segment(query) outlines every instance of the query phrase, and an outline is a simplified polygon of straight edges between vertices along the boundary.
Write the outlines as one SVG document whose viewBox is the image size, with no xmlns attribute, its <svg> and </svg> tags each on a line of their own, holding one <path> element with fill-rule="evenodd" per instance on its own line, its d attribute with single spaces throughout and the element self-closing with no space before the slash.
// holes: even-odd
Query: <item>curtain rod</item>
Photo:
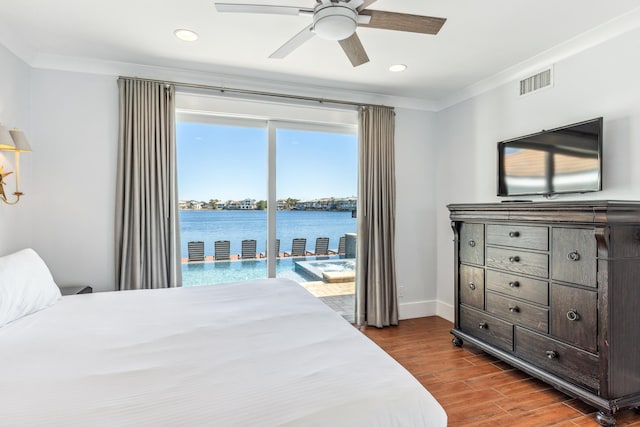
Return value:
<svg viewBox="0 0 640 427">
<path fill-rule="evenodd" d="M 133 77 L 119 76 L 119 79 L 126 79 L 146 81 L 164 84 L 168 84 L 182 87 L 208 90 L 215 91 L 242 94 L 291 99 L 316 102 L 321 103 L 356 106 L 359 107 L 363 106 L 389 108 L 392 110 L 395 108 L 383 105 L 364 103 L 360 103 L 349 101 L 322 98 L 294 95 L 279 93 L 258 91 L 220 86 L 215 86 L 199 84 L 160 80 Z"/>
</svg>

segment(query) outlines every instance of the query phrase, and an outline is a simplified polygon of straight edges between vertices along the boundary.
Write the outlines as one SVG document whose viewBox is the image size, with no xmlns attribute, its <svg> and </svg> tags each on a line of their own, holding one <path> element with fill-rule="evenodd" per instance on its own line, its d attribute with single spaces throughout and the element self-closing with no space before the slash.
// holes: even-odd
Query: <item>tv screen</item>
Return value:
<svg viewBox="0 0 640 427">
<path fill-rule="evenodd" d="M 602 117 L 595 119 L 498 143 L 498 196 L 537 195 L 551 195 L 561 193 L 580 193 L 598 191 L 602 189 L 601 179 L 602 169 L 602 134 L 603 122 Z"/>
</svg>

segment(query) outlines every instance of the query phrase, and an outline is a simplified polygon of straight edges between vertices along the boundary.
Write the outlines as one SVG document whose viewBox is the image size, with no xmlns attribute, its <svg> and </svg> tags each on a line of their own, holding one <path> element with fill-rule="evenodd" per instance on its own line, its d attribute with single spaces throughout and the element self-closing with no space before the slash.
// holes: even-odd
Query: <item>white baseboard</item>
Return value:
<svg viewBox="0 0 640 427">
<path fill-rule="evenodd" d="M 454 313 L 455 313 L 453 305 L 439 301 L 438 302 L 438 303 L 436 315 L 445 319 L 451 322 L 454 322 Z"/>
<path fill-rule="evenodd" d="M 416 302 L 404 303 L 399 304 L 398 309 L 399 319 L 402 320 L 414 318 L 431 316 L 436 315 L 437 309 L 437 301 L 433 300 L 431 301 L 420 301 Z"/>
<path fill-rule="evenodd" d="M 429 301 L 424 301 L 405 303 L 401 303 L 398 305 L 399 317 L 400 320 L 432 316 L 438 316 L 450 321 L 453 322 L 454 318 L 454 308 L 452 305 L 435 300 L 431 300 Z"/>
</svg>

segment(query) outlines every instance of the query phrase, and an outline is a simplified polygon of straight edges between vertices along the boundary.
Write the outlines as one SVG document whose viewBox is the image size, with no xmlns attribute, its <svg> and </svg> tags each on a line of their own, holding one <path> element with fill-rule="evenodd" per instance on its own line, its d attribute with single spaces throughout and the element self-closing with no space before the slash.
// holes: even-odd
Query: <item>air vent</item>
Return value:
<svg viewBox="0 0 640 427">
<path fill-rule="evenodd" d="M 520 83 L 520 96 L 526 95 L 538 90 L 548 87 L 552 86 L 552 69 L 550 68 L 531 76 L 521 80 Z"/>
</svg>

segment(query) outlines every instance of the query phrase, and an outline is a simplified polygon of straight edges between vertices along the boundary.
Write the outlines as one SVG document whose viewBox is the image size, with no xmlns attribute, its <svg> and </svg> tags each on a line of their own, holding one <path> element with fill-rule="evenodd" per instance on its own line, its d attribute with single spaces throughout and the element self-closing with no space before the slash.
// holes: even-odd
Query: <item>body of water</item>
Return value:
<svg viewBox="0 0 640 427">
<path fill-rule="evenodd" d="M 214 255 L 214 240 L 230 240 L 232 254 L 240 254 L 242 240 L 253 239 L 257 240 L 257 252 L 265 252 L 267 216 L 266 211 L 254 210 L 196 210 L 192 211 L 180 211 L 181 247 L 182 257 L 188 257 L 187 245 L 188 241 L 205 241 L 205 255 Z M 277 212 L 276 221 L 276 236 L 280 241 L 280 252 L 290 251 L 293 238 L 307 238 L 307 250 L 314 250 L 316 237 L 330 237 L 329 249 L 337 249 L 339 238 L 346 233 L 356 233 L 356 219 L 351 217 L 351 212 L 303 211 L 294 211 L 284 210 Z"/>
</svg>

